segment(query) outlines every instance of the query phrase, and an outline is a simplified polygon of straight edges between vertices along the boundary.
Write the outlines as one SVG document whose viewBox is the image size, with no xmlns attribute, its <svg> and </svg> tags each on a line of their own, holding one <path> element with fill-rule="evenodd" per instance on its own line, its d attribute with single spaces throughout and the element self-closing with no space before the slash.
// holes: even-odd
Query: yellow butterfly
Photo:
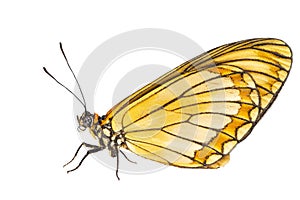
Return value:
<svg viewBox="0 0 300 200">
<path fill-rule="evenodd" d="M 85 143 L 81 144 L 72 160 L 68 164 L 73 161 L 81 147 L 86 145 L 89 149 L 77 167 L 67 172 L 76 170 L 88 155 L 108 148 L 111 157 L 117 157 L 117 165 L 116 174 L 118 178 L 119 158 L 119 151 L 126 157 L 121 148 L 126 149 L 142 157 L 168 165 L 189 168 L 217 168 L 226 164 L 229 160 L 229 154 L 236 145 L 246 138 L 274 101 L 282 87 L 290 71 L 292 60 L 292 52 L 288 45 L 281 40 L 268 38 L 260 38 L 246 40 L 224 45 L 202 54 L 182 64 L 131 95 L 116 105 L 103 116 L 99 117 L 96 113 L 92 114 L 86 110 L 86 103 L 80 88 L 83 102 L 72 92 L 58 81 L 44 68 L 46 73 L 75 96 L 84 107 L 85 111 L 78 119 L 79 127 L 81 131 L 88 129 L 91 135 L 98 140 L 98 145 L 92 145 Z M 60 44 L 61 50 L 74 77 L 79 84 L 71 68 Z"/>
</svg>

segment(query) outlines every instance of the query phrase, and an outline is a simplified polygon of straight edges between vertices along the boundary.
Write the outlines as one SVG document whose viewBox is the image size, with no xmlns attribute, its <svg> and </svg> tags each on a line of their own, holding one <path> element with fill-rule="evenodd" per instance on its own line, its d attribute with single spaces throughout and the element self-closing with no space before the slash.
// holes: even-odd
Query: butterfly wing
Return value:
<svg viewBox="0 0 300 200">
<path fill-rule="evenodd" d="M 276 39 L 251 39 L 221 46 L 188 61 L 179 66 L 131 95 L 112 108 L 107 114 L 107 119 L 111 121 L 112 129 L 116 132 L 122 132 L 126 139 L 124 147 L 138 155 L 165 164 L 183 167 L 217 168 L 228 161 L 231 150 L 241 141 L 246 138 L 259 120 L 274 101 L 286 79 L 290 70 L 292 59 L 291 49 L 283 41 Z"/>
</svg>

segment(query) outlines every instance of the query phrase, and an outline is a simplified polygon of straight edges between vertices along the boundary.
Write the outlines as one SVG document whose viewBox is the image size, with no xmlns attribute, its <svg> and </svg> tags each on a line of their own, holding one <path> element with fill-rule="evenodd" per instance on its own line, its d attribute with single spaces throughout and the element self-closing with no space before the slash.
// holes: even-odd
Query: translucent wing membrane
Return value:
<svg viewBox="0 0 300 200">
<path fill-rule="evenodd" d="M 125 147 L 140 156 L 169 165 L 185 167 L 216 168 L 225 164 L 229 159 L 229 153 L 238 143 L 247 137 L 255 125 L 274 101 L 289 73 L 292 60 L 291 50 L 283 41 L 275 39 L 252 39 L 221 46 L 188 61 L 134 93 L 112 108 L 107 114 L 106 120 L 111 120 L 112 128 L 115 132 L 122 131 L 125 137 Z"/>
</svg>

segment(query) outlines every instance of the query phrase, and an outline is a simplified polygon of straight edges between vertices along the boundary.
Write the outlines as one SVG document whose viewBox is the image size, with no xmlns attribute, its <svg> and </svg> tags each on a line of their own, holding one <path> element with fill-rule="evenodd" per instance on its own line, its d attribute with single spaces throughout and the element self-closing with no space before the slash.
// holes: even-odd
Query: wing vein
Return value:
<svg viewBox="0 0 300 200">
<path fill-rule="evenodd" d="M 147 152 L 148 153 L 160 158 L 161 159 L 163 160 L 170 165 L 172 163 L 170 162 L 166 159 L 152 152 L 151 152 L 148 150 L 140 146 L 129 141 L 125 141 L 129 143 L 130 143 L 130 144 L 135 146 Z"/>
<path fill-rule="evenodd" d="M 203 165 L 204 164 L 199 161 L 195 160 L 191 157 L 189 156 L 174 150 L 163 146 L 147 142 L 139 140 L 131 139 L 125 139 L 131 141 L 145 144 L 150 145 L 163 149 L 170 151 L 179 155 L 187 158 L 191 160 L 191 161 L 195 161 Z"/>
</svg>

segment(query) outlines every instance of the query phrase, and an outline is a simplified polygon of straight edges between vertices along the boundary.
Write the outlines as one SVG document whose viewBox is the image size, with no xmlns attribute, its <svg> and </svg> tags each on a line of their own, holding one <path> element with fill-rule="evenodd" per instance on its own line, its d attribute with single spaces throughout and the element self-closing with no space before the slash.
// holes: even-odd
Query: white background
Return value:
<svg viewBox="0 0 300 200">
<path fill-rule="evenodd" d="M 181 1 L 131 1 L 103 1 L 47 1 L 9 1 L 0 3 L 0 75 L 1 97 L 0 190 L 0 199 L 123 199 L 155 199 L 159 198 L 178 199 L 299 199 L 299 145 L 300 140 L 299 127 L 299 78 L 300 68 L 299 57 L 300 53 L 299 12 L 298 4 L 287 1 L 206 1 Z M 46 65 L 56 77 L 70 87 L 74 88 L 74 81 L 66 67 L 58 47 L 58 42 L 62 42 L 76 73 L 91 51 L 104 41 L 120 33 L 139 28 L 160 28 L 169 29 L 183 34 L 198 42 L 206 50 L 230 42 L 257 37 L 274 37 L 282 39 L 290 45 L 294 54 L 294 63 L 290 76 L 277 100 L 249 137 L 232 152 L 229 164 L 219 170 L 183 169 L 170 167 L 156 173 L 141 175 L 120 174 L 121 181 L 117 181 L 113 171 L 103 166 L 91 157 L 87 159 L 81 168 L 75 172 L 68 175 L 62 165 L 70 159 L 80 142 L 76 133 L 72 112 L 73 100 L 70 94 L 57 85 L 44 74 L 41 67 Z"/>
</svg>

